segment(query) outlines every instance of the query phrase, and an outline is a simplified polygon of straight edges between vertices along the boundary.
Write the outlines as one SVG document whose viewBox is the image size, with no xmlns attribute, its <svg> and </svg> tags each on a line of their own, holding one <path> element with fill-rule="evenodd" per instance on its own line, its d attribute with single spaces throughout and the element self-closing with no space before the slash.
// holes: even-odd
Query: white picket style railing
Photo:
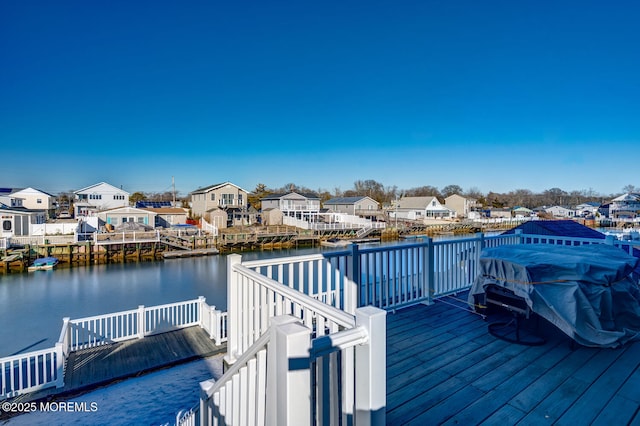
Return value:
<svg viewBox="0 0 640 426">
<path fill-rule="evenodd" d="M 197 299 L 149 307 L 140 306 L 136 309 L 77 319 L 64 318 L 61 332 L 56 347 L 7 357 L 0 359 L 0 400 L 54 386 L 59 387 L 64 386 L 64 372 L 66 359 L 71 352 L 123 341 L 142 338 L 146 336 L 198 325 L 208 332 L 211 339 L 218 345 L 227 341 L 227 315 L 206 304 L 206 299 L 201 297 Z"/>
</svg>

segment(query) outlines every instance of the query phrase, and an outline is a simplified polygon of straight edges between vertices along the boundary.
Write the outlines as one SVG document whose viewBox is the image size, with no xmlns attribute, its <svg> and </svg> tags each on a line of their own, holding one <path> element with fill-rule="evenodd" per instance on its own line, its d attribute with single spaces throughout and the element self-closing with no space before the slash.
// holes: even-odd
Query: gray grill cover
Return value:
<svg viewBox="0 0 640 426">
<path fill-rule="evenodd" d="M 633 271 L 640 259 L 630 256 L 621 250 L 610 245 L 598 244 L 571 247 L 542 244 L 523 244 L 484 249 L 481 255 L 479 273 L 469 293 L 469 303 L 474 304 L 474 296 L 483 294 L 485 286 L 494 284 L 510 290 L 524 299 L 532 311 L 549 321 L 577 342 L 585 346 L 604 347 L 616 347 L 640 336 L 640 292 L 638 288 L 638 276 Z"/>
</svg>

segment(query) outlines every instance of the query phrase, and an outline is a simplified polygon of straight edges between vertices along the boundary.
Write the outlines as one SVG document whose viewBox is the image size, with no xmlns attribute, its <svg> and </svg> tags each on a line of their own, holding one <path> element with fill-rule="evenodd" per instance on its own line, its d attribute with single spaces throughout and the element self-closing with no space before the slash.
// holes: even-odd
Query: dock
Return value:
<svg viewBox="0 0 640 426">
<path fill-rule="evenodd" d="M 142 339 L 137 339 L 80 350 L 71 353 L 68 358 L 65 373 L 65 382 L 63 388 L 50 388 L 16 397 L 11 402 L 26 402 L 42 400 L 59 399 L 81 394 L 112 383 L 183 363 L 220 354 L 226 351 L 226 343 L 218 346 L 210 339 L 208 333 L 198 325 L 177 330 L 149 336 Z"/>
<path fill-rule="evenodd" d="M 215 248 L 208 248 L 204 249 L 184 250 L 175 250 L 167 251 L 163 252 L 163 258 L 167 259 L 204 256 L 215 255 L 219 254 L 219 250 Z"/>
</svg>

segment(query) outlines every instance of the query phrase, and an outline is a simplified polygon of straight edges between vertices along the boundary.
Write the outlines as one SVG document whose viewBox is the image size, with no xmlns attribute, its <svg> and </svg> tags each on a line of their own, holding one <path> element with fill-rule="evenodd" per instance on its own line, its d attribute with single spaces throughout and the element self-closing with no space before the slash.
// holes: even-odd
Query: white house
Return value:
<svg viewBox="0 0 640 426">
<path fill-rule="evenodd" d="M 25 208 L 32 210 L 44 210 L 47 214 L 48 217 L 52 217 L 55 212 L 55 205 L 56 197 L 43 191 L 29 187 L 21 190 L 14 191 L 10 196 L 22 200 L 21 204 Z"/>
<path fill-rule="evenodd" d="M 16 236 L 27 236 L 31 235 L 31 224 L 40 224 L 45 223 L 46 219 L 45 212 L 42 210 L 29 210 L 22 208 L 12 208 L 0 203 L 0 238 L 6 238 Z"/>
<path fill-rule="evenodd" d="M 545 207 L 545 212 L 552 214 L 554 217 L 563 218 L 572 218 L 576 216 L 576 211 L 562 206 L 554 206 L 546 208 Z"/>
<path fill-rule="evenodd" d="M 0 205 L 4 205 L 11 208 L 23 208 L 23 202 L 22 198 L 18 198 L 12 195 L 15 191 L 11 188 L 0 188 Z"/>
<path fill-rule="evenodd" d="M 640 194 L 636 193 L 627 193 L 611 200 L 609 207 L 609 217 L 613 219 L 624 218 L 635 218 L 640 216 Z"/>
<path fill-rule="evenodd" d="M 157 214 L 149 209 L 144 209 L 127 206 L 113 209 L 101 211 L 95 214 L 103 223 L 109 225 L 113 228 L 116 229 L 127 223 L 134 223 L 143 225 L 146 227 L 155 228 L 156 218 Z"/>
<path fill-rule="evenodd" d="M 596 202 L 585 202 L 587 203 L 583 203 L 576 206 L 576 214 L 579 216 L 595 216 L 598 211 L 599 206 L 600 208 L 600 203 Z"/>
<path fill-rule="evenodd" d="M 396 207 L 389 211 L 390 217 L 396 217 L 400 219 L 418 220 L 431 219 L 451 219 L 455 217 L 455 212 L 441 204 L 435 196 L 424 196 L 422 197 L 402 197 L 398 202 Z"/>
<path fill-rule="evenodd" d="M 320 211 L 320 199 L 316 194 L 308 193 L 302 193 L 291 192 L 284 194 L 273 194 L 261 199 L 262 210 L 273 209 L 279 209 L 283 215 L 307 221 L 315 221 Z"/>
<path fill-rule="evenodd" d="M 90 216 L 100 211 L 128 206 L 130 193 L 104 182 L 102 182 L 73 192 L 75 196 L 74 209 L 75 217 Z"/>
</svg>

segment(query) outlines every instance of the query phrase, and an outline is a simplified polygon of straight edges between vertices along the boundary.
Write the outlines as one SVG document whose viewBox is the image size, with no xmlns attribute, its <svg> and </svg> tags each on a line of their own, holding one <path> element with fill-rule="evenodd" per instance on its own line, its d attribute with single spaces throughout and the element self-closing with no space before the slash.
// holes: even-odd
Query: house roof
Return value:
<svg viewBox="0 0 640 426">
<path fill-rule="evenodd" d="M 248 193 L 249 192 L 240 187 L 228 181 L 226 182 L 210 185 L 205 187 L 199 188 L 191 192 L 190 194 L 205 193 L 206 193 L 224 186 L 229 185 L 236 187 L 237 189 L 242 191 L 246 193 Z"/>
<path fill-rule="evenodd" d="M 536 220 L 523 223 L 510 230 L 503 232 L 503 234 L 514 234 L 516 230 L 521 230 L 525 234 L 562 236 L 584 238 L 593 238 L 604 239 L 605 235 L 593 229 L 572 220 Z"/>
<path fill-rule="evenodd" d="M 188 214 L 188 213 L 185 209 L 177 207 L 140 207 L 140 209 L 149 211 L 158 214 Z"/>
<path fill-rule="evenodd" d="M 21 189 L 16 189 L 10 194 L 13 195 L 20 192 L 35 192 L 43 194 L 50 197 L 54 197 L 55 199 L 55 196 L 44 191 L 30 187 Z"/>
<path fill-rule="evenodd" d="M 433 196 L 425 196 L 423 197 L 404 197 L 399 200 L 398 204 L 398 208 L 405 209 L 424 209 L 435 199 L 437 202 L 437 198 Z"/>
<path fill-rule="evenodd" d="M 319 199 L 319 195 L 312 193 L 301 193 L 293 191 L 292 192 L 284 193 L 271 194 L 265 197 L 261 198 L 261 200 L 275 200 L 291 195 L 298 195 L 304 198 L 309 199 Z"/>
<path fill-rule="evenodd" d="M 323 203 L 324 205 L 345 204 L 354 204 L 359 201 L 363 199 L 368 198 L 374 201 L 376 201 L 367 196 L 354 196 L 350 197 L 338 197 L 332 198 L 328 200 Z"/>
<path fill-rule="evenodd" d="M 74 194 L 76 194 L 90 190 L 93 188 L 103 185 L 106 185 L 118 191 L 120 191 L 128 194 L 128 192 L 120 188 L 118 188 L 112 185 L 105 182 L 100 182 L 78 190 L 74 191 Z"/>
</svg>

